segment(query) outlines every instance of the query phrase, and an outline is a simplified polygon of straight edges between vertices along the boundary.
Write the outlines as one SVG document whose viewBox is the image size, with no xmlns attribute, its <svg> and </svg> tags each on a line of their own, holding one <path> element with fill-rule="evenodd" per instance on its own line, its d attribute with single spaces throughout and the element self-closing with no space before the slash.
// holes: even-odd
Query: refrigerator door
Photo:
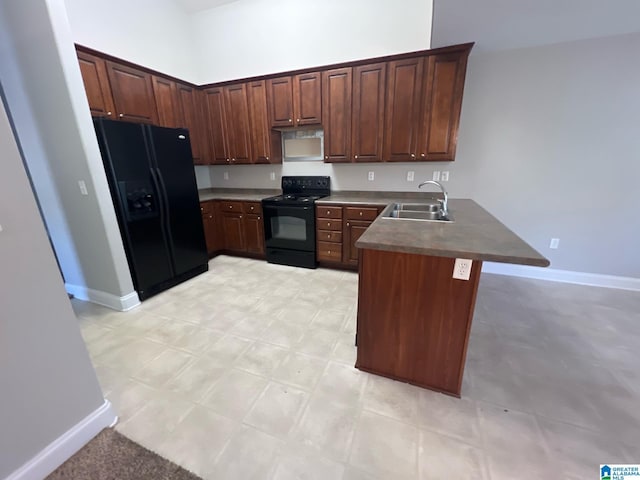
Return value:
<svg viewBox="0 0 640 480">
<path fill-rule="evenodd" d="M 176 275 L 180 275 L 207 264 L 208 260 L 196 181 L 188 130 L 148 126 L 156 179 L 163 193 L 165 223 L 173 256 L 173 267 Z"/>
<path fill-rule="evenodd" d="M 168 245 L 168 239 L 163 226 L 161 209 L 162 203 L 161 195 L 153 180 L 149 152 L 145 140 L 144 127 L 138 124 L 100 119 L 94 121 L 105 168 L 133 280 L 134 286 L 142 299 L 148 289 L 173 277 L 173 270 Z"/>
</svg>

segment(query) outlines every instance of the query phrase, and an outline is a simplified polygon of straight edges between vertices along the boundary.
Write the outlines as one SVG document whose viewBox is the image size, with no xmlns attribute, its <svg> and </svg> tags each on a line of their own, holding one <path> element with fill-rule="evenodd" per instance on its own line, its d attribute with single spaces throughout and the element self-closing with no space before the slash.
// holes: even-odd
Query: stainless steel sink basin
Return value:
<svg viewBox="0 0 640 480">
<path fill-rule="evenodd" d="M 413 220 L 420 221 L 443 222 L 454 222 L 450 212 L 447 216 L 443 216 L 441 212 L 441 208 L 440 204 L 430 203 L 413 203 L 409 204 L 405 203 L 396 203 L 388 206 L 382 213 L 382 217 L 397 220 Z"/>
</svg>

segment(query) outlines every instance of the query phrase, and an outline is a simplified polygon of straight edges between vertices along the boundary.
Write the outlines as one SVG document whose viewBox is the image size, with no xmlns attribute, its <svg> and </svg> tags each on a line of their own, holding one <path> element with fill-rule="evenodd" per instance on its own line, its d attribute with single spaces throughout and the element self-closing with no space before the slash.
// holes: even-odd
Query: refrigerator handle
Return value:
<svg viewBox="0 0 640 480">
<path fill-rule="evenodd" d="M 157 168 L 150 168 L 150 173 L 158 193 L 158 197 L 161 211 L 161 222 L 167 244 L 171 253 L 174 249 L 173 240 L 169 234 L 170 216 L 169 207 L 167 202 L 168 198 L 165 185 L 160 170 Z"/>
<path fill-rule="evenodd" d="M 167 225 L 170 224 L 170 212 L 166 200 L 168 196 L 164 181 L 161 172 L 159 168 L 155 168 L 155 173 L 157 181 L 161 189 L 164 200 L 165 198 L 164 207 L 164 212 L 166 219 Z"/>
</svg>

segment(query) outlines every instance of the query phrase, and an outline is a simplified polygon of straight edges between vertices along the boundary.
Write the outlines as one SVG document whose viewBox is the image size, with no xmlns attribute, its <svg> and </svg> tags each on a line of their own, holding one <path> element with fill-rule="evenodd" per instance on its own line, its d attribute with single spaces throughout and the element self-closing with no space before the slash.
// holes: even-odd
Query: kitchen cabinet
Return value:
<svg viewBox="0 0 640 480">
<path fill-rule="evenodd" d="M 343 237 L 343 250 L 342 261 L 344 265 L 358 266 L 359 250 L 354 244 L 377 217 L 384 207 L 372 206 L 344 206 Z"/>
<path fill-rule="evenodd" d="M 252 256 L 264 256 L 265 252 L 264 239 L 264 227 L 261 203 L 248 201 L 220 201 L 220 208 L 225 241 L 224 249 L 233 253 L 248 254 Z"/>
<path fill-rule="evenodd" d="M 216 164 L 225 164 L 230 163 L 230 158 L 226 141 L 226 136 L 224 91 L 222 87 L 216 87 L 205 90 L 206 107 L 208 124 L 209 129 L 208 133 L 211 163 Z"/>
<path fill-rule="evenodd" d="M 236 164 L 244 164 L 251 163 L 251 147 L 249 117 L 249 110 L 247 101 L 246 84 L 242 83 L 224 87 L 224 115 L 227 149 L 227 156 L 231 158 L 229 163 Z"/>
<path fill-rule="evenodd" d="M 424 57 L 418 57 L 388 62 L 387 92 L 385 112 L 384 157 L 386 161 L 411 161 L 416 160 L 416 154 L 418 143 L 421 97 L 422 89 L 424 85 L 423 79 Z"/>
<path fill-rule="evenodd" d="M 266 80 L 255 81 L 248 82 L 247 87 L 247 96 L 249 112 L 252 163 L 282 163 L 281 133 L 270 129 L 267 102 L 267 93 Z"/>
<path fill-rule="evenodd" d="M 342 206 L 336 206 L 316 205 L 316 255 L 319 262 L 337 265 L 341 263 L 342 259 Z"/>
<path fill-rule="evenodd" d="M 217 202 L 213 201 L 207 201 L 200 204 L 203 223 L 208 254 L 211 256 L 217 252 L 217 251 L 222 249 L 220 234 L 220 230 L 218 224 L 217 206 Z"/>
<path fill-rule="evenodd" d="M 383 150 L 386 77 L 387 66 L 386 62 L 353 67 L 353 92 L 351 138 L 351 151 L 354 162 L 379 162 L 384 160 Z"/>
<path fill-rule="evenodd" d="M 106 61 L 99 57 L 84 52 L 78 51 L 77 54 L 82 77 L 92 117 L 93 116 L 115 117 L 115 109 L 106 67 Z"/>
<path fill-rule="evenodd" d="M 313 72 L 309 73 L 267 80 L 267 96 L 270 118 L 271 128 L 312 125 L 319 125 L 322 121 L 321 80 L 321 72 Z"/>
<path fill-rule="evenodd" d="M 140 70 L 110 61 L 106 61 L 106 66 L 114 102 L 117 118 L 127 121 L 145 123 L 158 124 L 158 117 L 153 90 L 151 75 Z"/>
<path fill-rule="evenodd" d="M 322 72 L 322 122 L 324 129 L 324 162 L 351 162 L 351 153 L 352 97 L 352 69 L 348 67 Z"/>
<path fill-rule="evenodd" d="M 454 161 L 461 108 L 466 68 L 466 56 L 460 53 L 451 53 L 430 56 L 426 60 L 424 87 L 424 97 L 422 107 L 422 116 L 419 143 L 420 160 L 447 161 Z"/>
<path fill-rule="evenodd" d="M 181 120 L 182 114 L 176 86 L 176 82 L 160 77 L 154 75 L 152 78 L 153 89 L 158 117 L 158 125 L 171 128 L 186 127 Z"/>
<path fill-rule="evenodd" d="M 176 87 L 180 108 L 180 114 L 178 126 L 189 129 L 190 134 L 191 146 L 194 163 L 200 165 L 209 164 L 207 129 L 204 112 L 202 107 L 204 102 L 204 94 L 195 88 L 184 84 L 177 83 Z"/>
</svg>

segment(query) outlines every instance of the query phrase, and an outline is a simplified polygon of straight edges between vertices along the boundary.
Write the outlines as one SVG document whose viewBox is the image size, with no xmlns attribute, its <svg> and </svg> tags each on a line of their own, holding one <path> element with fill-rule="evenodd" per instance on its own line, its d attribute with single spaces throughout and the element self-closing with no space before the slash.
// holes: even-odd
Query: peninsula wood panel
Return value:
<svg viewBox="0 0 640 480">
<path fill-rule="evenodd" d="M 351 138 L 351 151 L 355 162 L 376 162 L 383 161 L 383 150 L 385 103 L 386 75 L 387 63 L 370 64 L 353 68 L 353 96 Z"/>
<path fill-rule="evenodd" d="M 482 262 L 474 261 L 470 279 L 466 281 L 452 278 L 455 259 L 377 250 L 365 249 L 360 251 L 358 312 L 357 317 L 357 355 L 356 368 L 457 396 L 460 392 L 469 335 Z"/>
<path fill-rule="evenodd" d="M 109 118 L 114 117 L 115 108 L 108 77 L 105 60 L 99 57 L 83 52 L 78 51 L 77 54 L 86 94 L 92 116 L 101 116 Z"/>
<path fill-rule="evenodd" d="M 416 154 L 420 124 L 421 98 L 421 92 L 423 88 L 423 72 L 424 58 L 418 57 L 404 60 L 388 62 L 388 70 L 387 91 L 385 113 L 384 156 L 386 161 L 412 161 L 416 160 Z"/>
<path fill-rule="evenodd" d="M 122 120 L 136 122 L 158 124 L 158 118 L 151 77 L 151 75 L 145 72 L 107 60 L 106 64 L 117 117 Z"/>
<path fill-rule="evenodd" d="M 352 92 L 352 68 L 343 68 L 326 71 L 322 73 L 322 122 L 324 129 L 324 144 L 325 162 L 351 162 L 351 136 Z"/>
</svg>

